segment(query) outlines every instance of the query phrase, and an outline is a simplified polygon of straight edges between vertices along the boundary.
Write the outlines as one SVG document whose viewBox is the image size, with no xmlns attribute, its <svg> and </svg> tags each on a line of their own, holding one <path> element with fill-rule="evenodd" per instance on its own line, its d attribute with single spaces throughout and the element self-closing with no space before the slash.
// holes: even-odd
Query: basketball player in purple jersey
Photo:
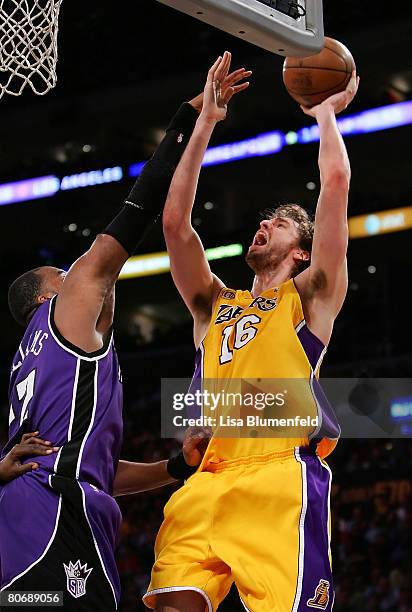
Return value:
<svg viewBox="0 0 412 612">
<path fill-rule="evenodd" d="M 145 467 L 143 475 L 141 465 L 122 462 L 117 470 L 122 438 L 122 395 L 121 374 L 112 336 L 115 284 L 121 269 L 163 207 L 173 174 L 189 139 L 202 105 L 202 95 L 181 106 L 168 128 L 165 137 L 150 161 L 146 165 L 118 215 L 96 239 L 90 249 L 74 263 L 68 272 L 45 266 L 25 273 L 12 284 L 9 291 L 9 306 L 14 317 L 26 330 L 12 363 L 9 396 L 9 438 L 0 458 L 6 457 L 25 432 L 38 431 L 59 448 L 58 452 L 37 456 L 38 469 L 30 471 L 0 487 L 0 584 L 2 597 L 12 597 L 16 591 L 63 591 L 63 610 L 94 610 L 101 612 L 117 610 L 121 590 L 114 557 L 114 549 L 121 516 L 112 494 L 135 492 L 143 482 L 146 489 L 185 475 L 187 467 L 181 455 L 166 467 L 165 462 Z M 224 86 L 235 94 L 246 86 L 235 84 L 248 74 L 242 69 L 230 74 Z"/>
</svg>

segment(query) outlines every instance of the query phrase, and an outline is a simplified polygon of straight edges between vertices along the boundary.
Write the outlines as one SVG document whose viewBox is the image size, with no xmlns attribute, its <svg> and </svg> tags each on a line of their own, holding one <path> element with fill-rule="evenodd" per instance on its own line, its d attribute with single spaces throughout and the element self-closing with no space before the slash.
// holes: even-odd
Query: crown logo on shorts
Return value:
<svg viewBox="0 0 412 612">
<path fill-rule="evenodd" d="M 307 602 L 308 607 L 314 608 L 322 610 L 326 610 L 329 602 L 329 592 L 330 584 L 328 580 L 321 579 L 317 585 L 314 597 L 310 598 Z"/>
<path fill-rule="evenodd" d="M 74 564 L 70 561 L 68 566 L 63 563 L 66 574 L 67 580 L 67 590 L 73 597 L 78 598 L 86 594 L 86 581 L 93 569 L 94 568 L 87 568 L 87 562 L 83 566 L 79 559 L 78 561 Z"/>
</svg>

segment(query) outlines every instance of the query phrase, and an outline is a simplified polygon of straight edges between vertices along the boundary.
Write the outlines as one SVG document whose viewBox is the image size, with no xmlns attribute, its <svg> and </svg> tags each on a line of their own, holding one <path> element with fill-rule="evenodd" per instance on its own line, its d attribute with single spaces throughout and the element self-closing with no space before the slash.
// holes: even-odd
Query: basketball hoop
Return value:
<svg viewBox="0 0 412 612">
<path fill-rule="evenodd" d="M 57 41 L 59 11 L 62 0 L 0 0 L 0 98 L 5 94 L 19 96 L 28 84 L 36 95 L 44 95 L 56 85 Z"/>
</svg>

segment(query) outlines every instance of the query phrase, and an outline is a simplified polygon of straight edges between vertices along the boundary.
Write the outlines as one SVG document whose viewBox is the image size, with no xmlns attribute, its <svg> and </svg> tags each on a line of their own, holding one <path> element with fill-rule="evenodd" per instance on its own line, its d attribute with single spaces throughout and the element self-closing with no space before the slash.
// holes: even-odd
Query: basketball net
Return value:
<svg viewBox="0 0 412 612">
<path fill-rule="evenodd" d="M 6 93 L 16 96 L 20 95 L 26 86 L 30 86 L 33 92 L 38 95 L 43 95 L 56 85 L 57 41 L 59 11 L 62 0 L 0 0 L 0 98 Z"/>
</svg>

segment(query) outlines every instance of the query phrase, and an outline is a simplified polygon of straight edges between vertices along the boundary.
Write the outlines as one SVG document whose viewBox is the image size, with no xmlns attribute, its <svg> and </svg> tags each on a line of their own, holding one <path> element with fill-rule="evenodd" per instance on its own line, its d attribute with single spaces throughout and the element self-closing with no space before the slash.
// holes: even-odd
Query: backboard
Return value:
<svg viewBox="0 0 412 612">
<path fill-rule="evenodd" d="M 323 46 L 324 41 L 322 0 L 157 0 L 171 7 L 274 53 L 285 56 L 309 56 L 319 52 Z"/>
</svg>

